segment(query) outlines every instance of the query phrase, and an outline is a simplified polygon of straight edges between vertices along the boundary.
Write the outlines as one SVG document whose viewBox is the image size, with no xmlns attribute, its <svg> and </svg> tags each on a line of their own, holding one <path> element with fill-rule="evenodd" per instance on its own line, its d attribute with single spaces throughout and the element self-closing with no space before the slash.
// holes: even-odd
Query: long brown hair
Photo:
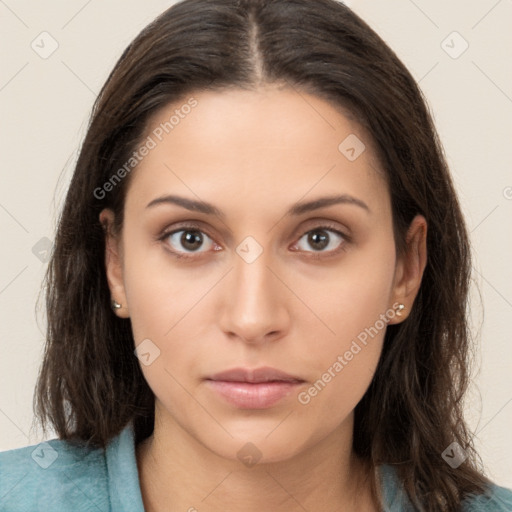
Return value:
<svg viewBox="0 0 512 512">
<path fill-rule="evenodd" d="M 371 135 L 389 186 L 397 251 L 403 251 L 408 226 L 416 213 L 426 217 L 428 261 L 417 298 L 407 321 L 387 328 L 382 355 L 371 385 L 355 410 L 354 451 L 373 467 L 383 463 L 394 465 L 410 499 L 419 510 L 457 510 L 466 495 L 483 493 L 488 480 L 483 476 L 463 416 L 463 399 L 469 381 L 470 341 L 466 314 L 471 264 L 467 231 L 438 137 L 423 96 L 409 72 L 382 39 L 345 5 L 334 0 L 186 0 L 176 4 L 147 26 L 123 53 L 98 96 L 59 220 L 53 251 L 45 279 L 47 318 L 47 340 L 33 405 L 44 430 L 49 422 L 60 438 L 103 447 L 133 419 L 137 442 L 151 434 L 154 420 L 154 396 L 144 378 L 135 354 L 130 321 L 112 314 L 104 264 L 105 236 L 97 216 L 105 206 L 114 209 L 117 232 L 122 229 L 124 200 L 131 173 L 106 193 L 97 193 L 138 147 L 150 116 L 164 106 L 200 90 L 251 89 L 262 83 L 279 83 L 314 94 L 348 110 Z M 440 454 L 455 440 L 469 456 L 456 470 L 443 461 Z"/>
</svg>

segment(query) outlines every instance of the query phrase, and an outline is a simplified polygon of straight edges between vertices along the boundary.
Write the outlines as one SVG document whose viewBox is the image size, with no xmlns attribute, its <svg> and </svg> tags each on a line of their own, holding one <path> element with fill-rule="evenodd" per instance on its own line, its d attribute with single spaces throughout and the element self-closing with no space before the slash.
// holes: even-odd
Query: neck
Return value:
<svg viewBox="0 0 512 512">
<path fill-rule="evenodd" d="M 156 422 L 153 434 L 136 447 L 137 461 L 142 495 L 146 512 L 174 511 L 221 512 L 227 509 L 248 512 L 259 512 L 266 509 L 275 512 L 334 511 L 377 511 L 376 498 L 373 494 L 371 482 L 373 475 L 371 469 L 351 452 L 353 417 L 335 431 L 307 449 L 285 460 L 263 463 L 247 467 L 237 459 L 227 459 L 218 455 L 205 446 L 174 422 Z"/>
</svg>

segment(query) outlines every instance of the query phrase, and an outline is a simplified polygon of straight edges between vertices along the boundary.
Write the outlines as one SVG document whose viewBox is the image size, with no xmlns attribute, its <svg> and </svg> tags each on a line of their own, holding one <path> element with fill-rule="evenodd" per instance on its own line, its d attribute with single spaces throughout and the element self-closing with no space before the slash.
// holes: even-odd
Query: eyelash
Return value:
<svg viewBox="0 0 512 512">
<path fill-rule="evenodd" d="M 323 224 L 304 232 L 298 240 L 302 239 L 307 234 L 318 231 L 326 231 L 340 236 L 343 240 L 340 244 L 339 248 L 331 251 L 317 251 L 307 256 L 308 258 L 319 259 L 334 256 L 340 252 L 346 250 L 345 245 L 352 240 L 349 236 L 332 226 L 333 225 Z M 197 225 L 191 224 L 187 224 L 179 227 L 179 229 L 165 230 L 157 239 L 158 241 L 163 242 L 170 236 L 180 232 L 195 231 L 205 235 L 213 241 L 213 238 L 206 232 Z M 194 253 L 181 253 L 172 249 L 168 249 L 174 257 L 181 259 L 186 259 L 190 260 L 199 258 L 201 256 L 195 256 Z M 196 253 L 201 254 L 205 253 Z"/>
</svg>

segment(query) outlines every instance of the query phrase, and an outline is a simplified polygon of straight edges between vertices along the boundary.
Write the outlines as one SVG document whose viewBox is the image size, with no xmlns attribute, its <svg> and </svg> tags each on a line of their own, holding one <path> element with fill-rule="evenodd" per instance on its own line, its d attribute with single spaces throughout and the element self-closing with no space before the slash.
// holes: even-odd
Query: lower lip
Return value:
<svg viewBox="0 0 512 512">
<path fill-rule="evenodd" d="M 268 408 L 276 404 L 303 383 L 296 381 L 279 381 L 259 383 L 238 382 L 206 380 L 209 387 L 224 398 L 231 404 L 242 409 L 263 409 Z"/>
</svg>

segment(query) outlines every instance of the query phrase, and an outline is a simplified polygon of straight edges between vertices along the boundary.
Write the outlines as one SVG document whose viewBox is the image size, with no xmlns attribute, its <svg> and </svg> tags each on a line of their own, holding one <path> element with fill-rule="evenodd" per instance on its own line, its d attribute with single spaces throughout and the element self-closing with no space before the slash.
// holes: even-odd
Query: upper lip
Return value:
<svg viewBox="0 0 512 512">
<path fill-rule="evenodd" d="M 207 377 L 207 380 L 257 383 L 273 381 L 294 382 L 302 382 L 304 380 L 277 369 L 269 367 L 261 367 L 253 369 L 245 368 L 233 368 Z"/>
</svg>

